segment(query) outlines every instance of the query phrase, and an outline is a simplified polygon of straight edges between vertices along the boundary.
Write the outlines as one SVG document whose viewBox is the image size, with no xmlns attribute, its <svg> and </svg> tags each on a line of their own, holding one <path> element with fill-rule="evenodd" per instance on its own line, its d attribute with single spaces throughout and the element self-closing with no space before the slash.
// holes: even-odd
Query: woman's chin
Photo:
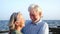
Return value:
<svg viewBox="0 0 60 34">
<path fill-rule="evenodd" d="M 26 26 L 24 25 L 23 25 L 22 28 Z"/>
</svg>

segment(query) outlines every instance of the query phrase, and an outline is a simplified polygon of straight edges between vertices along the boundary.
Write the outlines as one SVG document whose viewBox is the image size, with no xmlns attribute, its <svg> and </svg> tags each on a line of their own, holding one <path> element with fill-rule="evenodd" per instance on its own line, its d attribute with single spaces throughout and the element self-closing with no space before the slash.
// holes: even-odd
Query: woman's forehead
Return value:
<svg viewBox="0 0 60 34">
<path fill-rule="evenodd" d="M 22 18 L 23 17 L 22 14 L 18 14 L 17 17 L 18 18 Z"/>
</svg>

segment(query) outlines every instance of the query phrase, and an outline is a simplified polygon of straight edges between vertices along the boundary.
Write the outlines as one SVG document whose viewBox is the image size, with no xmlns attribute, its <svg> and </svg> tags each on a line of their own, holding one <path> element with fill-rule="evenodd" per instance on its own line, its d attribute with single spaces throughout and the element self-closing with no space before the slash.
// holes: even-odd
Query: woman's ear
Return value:
<svg viewBox="0 0 60 34">
<path fill-rule="evenodd" d="M 17 26 L 20 24 L 16 21 L 15 24 Z"/>
</svg>

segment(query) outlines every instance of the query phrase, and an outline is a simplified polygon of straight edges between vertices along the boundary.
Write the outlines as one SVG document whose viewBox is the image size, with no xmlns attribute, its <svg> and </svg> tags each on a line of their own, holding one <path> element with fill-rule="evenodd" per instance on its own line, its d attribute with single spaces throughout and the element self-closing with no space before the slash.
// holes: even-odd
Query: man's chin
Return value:
<svg viewBox="0 0 60 34">
<path fill-rule="evenodd" d="M 36 22 L 36 20 L 32 20 L 32 22 Z"/>
<path fill-rule="evenodd" d="M 36 20 L 31 20 L 36 23 L 37 22 L 38 22 L 37 18 Z"/>
</svg>

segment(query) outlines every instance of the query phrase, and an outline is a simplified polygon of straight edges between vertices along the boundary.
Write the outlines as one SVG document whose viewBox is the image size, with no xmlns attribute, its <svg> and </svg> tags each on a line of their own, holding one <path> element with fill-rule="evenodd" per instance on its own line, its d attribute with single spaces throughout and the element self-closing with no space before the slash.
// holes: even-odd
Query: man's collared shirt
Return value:
<svg viewBox="0 0 60 34">
<path fill-rule="evenodd" d="M 30 21 L 26 23 L 26 25 L 22 30 L 23 34 L 49 34 L 49 28 L 47 23 L 42 21 L 43 20 L 38 21 L 37 23 L 33 23 Z"/>
</svg>

